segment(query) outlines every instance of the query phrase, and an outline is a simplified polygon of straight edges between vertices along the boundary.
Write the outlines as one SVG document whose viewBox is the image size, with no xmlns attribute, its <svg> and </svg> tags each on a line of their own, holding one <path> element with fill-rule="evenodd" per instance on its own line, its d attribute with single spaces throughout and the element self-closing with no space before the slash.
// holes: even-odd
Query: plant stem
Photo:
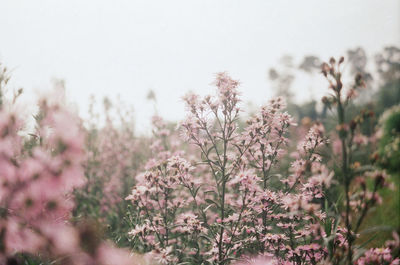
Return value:
<svg viewBox="0 0 400 265">
<path fill-rule="evenodd" d="M 346 206 L 346 210 L 345 221 L 347 232 L 346 237 L 348 244 L 347 263 L 350 265 L 352 264 L 352 259 L 353 253 L 352 249 L 353 237 L 351 232 L 352 226 L 351 228 L 350 215 L 350 194 L 349 194 L 351 178 L 348 171 L 348 155 L 346 145 L 346 134 L 342 133 L 343 128 L 340 128 L 339 134 L 341 142 L 342 152 L 342 171 L 344 182 L 345 190 Z M 337 108 L 339 121 L 339 125 L 343 125 L 345 122 L 345 112 L 344 107 L 341 100 L 340 90 L 338 88 L 337 92 L 337 96 L 338 104 Z"/>
</svg>

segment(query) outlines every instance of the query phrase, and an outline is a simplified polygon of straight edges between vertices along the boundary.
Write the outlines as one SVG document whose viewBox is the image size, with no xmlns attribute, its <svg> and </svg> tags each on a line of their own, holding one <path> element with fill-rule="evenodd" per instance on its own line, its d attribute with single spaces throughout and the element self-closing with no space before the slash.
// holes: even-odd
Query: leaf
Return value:
<svg viewBox="0 0 400 265">
<path fill-rule="evenodd" d="M 354 262 L 360 258 L 366 251 L 365 249 L 360 249 L 356 251 L 355 252 L 353 256 L 353 262 Z"/>
<path fill-rule="evenodd" d="M 207 203 L 216 205 L 217 208 L 220 208 L 219 204 L 213 200 L 211 199 L 206 199 L 205 202 L 207 202 Z"/>
<path fill-rule="evenodd" d="M 354 173 L 358 174 L 363 173 L 368 171 L 372 171 L 376 169 L 374 166 L 370 165 L 365 165 L 360 167 L 355 170 L 354 169 Z"/>
<path fill-rule="evenodd" d="M 213 205 L 211 204 L 207 206 L 203 211 L 204 212 L 205 212 Z"/>
<path fill-rule="evenodd" d="M 361 249 L 364 248 L 364 247 L 378 236 L 378 234 L 376 234 L 370 238 L 365 242 L 361 245 L 357 247 L 357 249 Z"/>
<path fill-rule="evenodd" d="M 361 234 L 367 234 L 372 232 L 385 231 L 391 231 L 396 229 L 395 227 L 389 226 L 373 226 L 375 227 L 368 228 L 358 233 Z"/>
<path fill-rule="evenodd" d="M 214 190 L 209 190 L 204 192 L 205 194 L 212 193 L 216 195 L 217 195 L 217 192 Z"/>
<path fill-rule="evenodd" d="M 213 239 L 212 239 L 206 235 L 203 234 L 198 237 L 203 238 L 210 242 L 213 242 Z"/>
</svg>

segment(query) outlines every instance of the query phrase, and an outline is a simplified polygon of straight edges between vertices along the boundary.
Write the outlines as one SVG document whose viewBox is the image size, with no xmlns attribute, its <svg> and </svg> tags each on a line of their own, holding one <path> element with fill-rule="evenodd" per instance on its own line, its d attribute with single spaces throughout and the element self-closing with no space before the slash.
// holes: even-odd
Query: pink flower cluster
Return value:
<svg viewBox="0 0 400 265">
<path fill-rule="evenodd" d="M 115 124 L 117 119 L 113 118 L 110 105 L 105 112 L 105 123 L 104 127 L 99 127 L 93 116 L 86 135 L 86 145 L 87 153 L 85 163 L 85 174 L 88 181 L 85 188 L 85 191 L 80 194 L 80 200 L 89 200 L 97 199 L 100 201 L 91 201 L 94 205 L 100 204 L 100 213 L 95 213 L 101 215 L 102 219 L 106 219 L 107 215 L 118 211 L 118 207 L 128 191 L 125 185 L 131 185 L 130 176 L 135 174 L 139 161 L 134 161 L 137 157 L 138 141 L 134 138 L 134 134 L 128 119 L 122 116 L 124 113 L 119 113 L 120 124 Z M 106 102 L 106 106 L 111 103 Z"/>
<path fill-rule="evenodd" d="M 400 264 L 400 259 L 398 258 L 393 258 L 393 256 L 390 249 L 388 248 L 371 248 L 364 253 L 364 256 L 357 260 L 356 264 L 359 265 L 382 265 L 380 264 L 396 265 Z"/>
<path fill-rule="evenodd" d="M 87 232 L 87 228 L 73 226 L 69 221 L 75 205 L 73 191 L 85 184 L 82 164 L 85 158 L 84 147 L 84 135 L 80 125 L 80 120 L 69 112 L 62 104 L 57 104 L 44 100 L 40 104 L 39 113 L 36 117 L 36 128 L 30 139 L 24 136 L 23 128 L 24 124 L 17 114 L 0 107 L 0 255 L 0 263 L 4 264 L 12 261 L 17 253 L 29 253 L 33 255 L 40 253 L 42 257 L 53 259 L 58 258 L 62 259 L 62 264 L 73 264 L 77 265 L 96 264 L 110 265 L 115 263 L 122 264 L 134 264 L 127 250 L 116 249 L 109 244 L 97 240 L 95 245 L 88 242 L 95 239 L 95 235 Z"/>
<path fill-rule="evenodd" d="M 82 147 L 84 138 L 76 124 L 76 119 L 58 105 L 49 105 L 43 100 L 41 107 L 41 118 L 38 125 L 36 134 L 37 142 L 30 150 L 23 150 L 24 139 L 20 134 L 22 123 L 17 115 L 6 111 L 2 109 L 0 119 L 1 127 L 0 150 L 1 186 L 1 195 L 0 199 L 2 212 L 0 221 L 2 234 L 1 245 L 3 256 L 22 251 L 33 252 L 48 247 L 49 241 L 61 243 L 64 239 L 60 238 L 64 233 L 54 233 L 70 216 L 74 203 L 71 194 L 72 190 L 83 185 L 84 181 L 81 166 L 84 156 Z M 52 244 L 51 248 L 56 248 L 55 252 L 63 252 L 71 244 Z"/>
</svg>

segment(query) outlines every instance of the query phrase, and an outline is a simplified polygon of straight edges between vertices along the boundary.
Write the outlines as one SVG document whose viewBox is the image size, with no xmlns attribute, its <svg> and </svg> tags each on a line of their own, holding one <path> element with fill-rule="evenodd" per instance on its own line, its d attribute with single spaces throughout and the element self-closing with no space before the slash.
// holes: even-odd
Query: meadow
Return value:
<svg viewBox="0 0 400 265">
<path fill-rule="evenodd" d="M 259 109 L 249 110 L 242 105 L 240 78 L 222 71 L 214 76 L 215 93 L 204 97 L 191 93 L 184 95 L 186 119 L 177 122 L 165 121 L 160 115 L 153 115 L 151 135 L 139 135 L 135 132 L 133 114 L 119 103 L 103 99 L 103 113 L 96 113 L 95 100 L 91 104 L 90 118 L 84 120 L 71 110 L 66 102 L 49 96 L 37 101 L 38 111 L 32 114 L 33 127 L 18 110 L 18 100 L 23 91 L 10 88 L 7 83 L 12 76 L 4 65 L 0 65 L 0 263 L 9 265 L 82 264 L 122 265 L 131 264 L 399 264 L 400 244 L 399 194 L 400 160 L 400 49 L 388 47 L 375 57 L 376 72 L 367 72 L 359 53 L 348 53 L 347 57 L 333 58 L 321 63 L 317 57 L 307 57 L 297 70 L 315 74 L 325 79 L 324 96 L 317 102 L 293 103 L 289 92 L 290 76 L 285 72 L 270 70 L 270 77 L 276 86 L 276 96 Z"/>
</svg>

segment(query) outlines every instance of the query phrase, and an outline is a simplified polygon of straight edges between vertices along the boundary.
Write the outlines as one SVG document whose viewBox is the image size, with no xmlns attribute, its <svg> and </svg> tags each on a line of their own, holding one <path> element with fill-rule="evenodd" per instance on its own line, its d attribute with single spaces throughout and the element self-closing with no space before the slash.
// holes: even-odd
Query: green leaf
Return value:
<svg viewBox="0 0 400 265">
<path fill-rule="evenodd" d="M 220 208 L 219 204 L 215 201 L 211 199 L 207 199 L 204 201 L 210 204 L 214 204 L 217 208 Z"/>
</svg>

